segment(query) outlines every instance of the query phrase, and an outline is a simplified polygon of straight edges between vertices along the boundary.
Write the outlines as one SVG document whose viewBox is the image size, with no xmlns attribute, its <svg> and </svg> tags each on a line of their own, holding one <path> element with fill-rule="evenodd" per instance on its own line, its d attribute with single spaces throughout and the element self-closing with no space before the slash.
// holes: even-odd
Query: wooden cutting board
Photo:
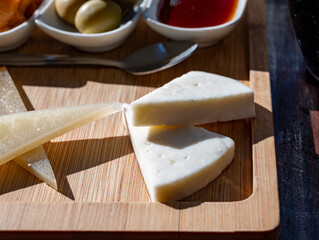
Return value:
<svg viewBox="0 0 319 240">
<path fill-rule="evenodd" d="M 59 185 L 59 193 L 43 183 L 12 161 L 0 167 L 0 237 L 13 238 L 65 238 L 70 239 L 101 238 L 105 237 L 131 239 L 206 239 L 263 239 L 276 238 L 279 225 L 279 206 L 273 126 L 270 81 L 269 77 L 266 32 L 265 7 L 263 0 L 248 0 L 247 13 L 239 25 L 226 39 L 214 46 L 199 49 L 187 60 L 176 66 L 161 72 L 143 76 L 131 76 L 118 69 L 100 67 L 9 67 L 9 71 L 26 105 L 28 110 L 49 108 L 107 101 L 131 102 L 160 86 L 189 71 L 196 70 L 211 72 L 234 78 L 253 88 L 255 92 L 256 116 L 255 120 L 244 120 L 202 125 L 206 129 L 231 137 L 235 141 L 236 149 L 235 157 L 231 165 L 215 180 L 203 189 L 181 201 L 167 204 L 150 202 L 138 165 L 120 114 L 113 115 L 82 127 L 53 140 L 44 146 L 50 160 Z M 14 51 L 21 53 L 73 54 L 92 55 L 121 58 L 142 47 L 165 39 L 150 29 L 141 18 L 136 30 L 122 46 L 110 52 L 97 54 L 85 53 L 51 39 L 37 29 L 27 44 Z"/>
</svg>

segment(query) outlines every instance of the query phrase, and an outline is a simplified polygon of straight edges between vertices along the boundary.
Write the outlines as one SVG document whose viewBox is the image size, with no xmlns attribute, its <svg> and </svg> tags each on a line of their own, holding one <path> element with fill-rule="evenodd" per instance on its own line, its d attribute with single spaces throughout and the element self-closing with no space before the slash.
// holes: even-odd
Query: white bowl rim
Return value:
<svg viewBox="0 0 319 240">
<path fill-rule="evenodd" d="M 46 6 L 37 17 L 35 21 L 37 25 L 39 25 L 53 32 L 57 33 L 61 35 L 65 35 L 80 38 L 88 38 L 103 37 L 115 34 L 124 30 L 128 28 L 133 22 L 137 21 L 143 9 L 139 8 L 134 17 L 127 22 L 123 25 L 122 25 L 117 28 L 110 31 L 100 33 L 88 34 L 77 32 L 72 32 L 64 30 L 59 29 L 48 24 L 41 20 L 40 18 L 51 5 L 49 5 L 54 3 L 52 2 L 46 5 Z"/>
<path fill-rule="evenodd" d="M 225 23 L 214 26 L 204 27 L 196 28 L 192 28 L 178 27 L 166 24 L 159 21 L 146 16 L 146 14 L 152 3 L 147 7 L 144 13 L 144 17 L 146 20 L 162 27 L 174 30 L 181 31 L 197 32 L 211 30 L 220 29 L 234 24 L 240 20 L 246 8 L 247 2 L 247 0 L 238 0 L 237 10 L 239 6 L 239 2 L 241 1 L 243 2 L 243 6 L 241 9 L 241 10 L 237 16 L 231 20 Z"/>
</svg>

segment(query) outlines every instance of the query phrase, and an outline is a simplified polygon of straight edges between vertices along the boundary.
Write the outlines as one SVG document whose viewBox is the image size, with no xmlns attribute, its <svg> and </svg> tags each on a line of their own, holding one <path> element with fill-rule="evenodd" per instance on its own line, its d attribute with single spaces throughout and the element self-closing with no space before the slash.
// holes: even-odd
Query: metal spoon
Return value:
<svg viewBox="0 0 319 240">
<path fill-rule="evenodd" d="M 121 60 L 109 59 L 101 57 L 81 56 L 55 55 L 37 55 L 2 53 L 0 55 L 0 65 L 13 66 L 43 66 L 50 65 L 48 66 L 61 65 L 96 65 L 114 67 L 119 68 L 129 73 L 137 75 L 147 74 L 159 71 L 173 66 L 181 62 L 193 53 L 197 49 L 198 45 L 192 42 L 186 42 L 173 41 L 169 42 L 159 43 L 140 49 L 124 59 Z"/>
</svg>

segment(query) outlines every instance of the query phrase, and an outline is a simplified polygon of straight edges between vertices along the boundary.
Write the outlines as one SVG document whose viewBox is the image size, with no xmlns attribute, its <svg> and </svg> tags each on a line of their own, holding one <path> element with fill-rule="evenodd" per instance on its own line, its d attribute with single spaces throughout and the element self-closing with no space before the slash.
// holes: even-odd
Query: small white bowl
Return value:
<svg viewBox="0 0 319 240">
<path fill-rule="evenodd" d="M 159 8 L 159 4 L 161 0 L 150 0 L 147 5 L 144 13 L 144 17 L 148 25 L 154 30 L 160 34 L 170 39 L 181 41 L 192 41 L 198 43 L 200 47 L 205 47 L 216 44 L 228 35 L 235 27 L 239 21 L 242 17 L 246 7 L 247 0 L 239 0 L 237 8 L 234 16 L 232 20 L 220 25 L 210 27 L 194 28 L 187 28 L 177 27 L 162 23 L 158 19 Z"/>
<path fill-rule="evenodd" d="M 138 20 L 140 16 L 143 11 L 143 3 L 138 6 L 135 10 L 136 11 L 133 17 L 125 23 L 121 24 L 119 28 L 107 32 L 94 34 L 84 34 L 77 31 L 76 28 L 66 23 L 57 15 L 54 4 L 54 1 L 51 0 L 41 12 L 35 22 L 40 29 L 48 35 L 57 40 L 64 43 L 75 47 L 84 51 L 93 52 L 102 52 L 110 50 L 115 48 L 121 45 L 128 37 L 133 31 L 136 27 Z"/>
<path fill-rule="evenodd" d="M 31 18 L 17 26 L 7 31 L 3 32 L 0 33 L 0 52 L 8 51 L 14 49 L 18 47 L 27 41 L 30 37 L 34 29 L 35 25 L 35 20 L 39 13 L 39 9 L 37 9 L 34 13 Z"/>
</svg>

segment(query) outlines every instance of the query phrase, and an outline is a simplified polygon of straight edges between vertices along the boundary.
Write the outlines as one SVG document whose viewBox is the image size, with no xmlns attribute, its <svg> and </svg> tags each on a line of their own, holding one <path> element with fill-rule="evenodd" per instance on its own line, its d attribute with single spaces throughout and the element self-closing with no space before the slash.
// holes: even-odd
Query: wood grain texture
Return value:
<svg viewBox="0 0 319 240">
<path fill-rule="evenodd" d="M 319 111 L 310 111 L 310 118 L 312 127 L 313 137 L 315 149 L 316 154 L 318 154 L 319 156 Z"/>
<path fill-rule="evenodd" d="M 319 155 L 316 154 L 310 114 L 311 111 L 319 111 L 319 84 L 306 70 L 304 61 L 292 28 L 286 0 L 267 0 L 267 17 L 270 71 L 271 75 L 272 96 L 274 112 L 274 119 L 277 159 L 279 193 L 280 201 L 280 240 L 300 239 L 298 240 L 319 239 L 319 180 L 318 176 L 319 168 Z"/>
<path fill-rule="evenodd" d="M 238 27 L 222 42 L 215 46 L 199 49 L 189 59 L 174 67 L 161 72 L 143 76 L 132 76 L 116 69 L 96 67 L 76 67 L 8 68 L 26 102 L 29 110 L 107 101 L 131 102 L 178 76 L 192 70 L 198 70 L 216 73 L 237 79 L 255 90 L 256 98 L 256 119 L 201 125 L 207 129 L 231 137 L 236 143 L 236 153 L 232 164 L 215 180 L 203 189 L 179 202 L 167 204 L 151 203 L 140 174 L 137 162 L 119 113 L 84 126 L 47 143 L 45 148 L 50 159 L 61 191 L 55 191 L 40 183 L 30 175 L 24 173 L 18 166 L 11 162 L 0 168 L 0 204 L 2 215 L 7 217 L 0 219 L 0 229 L 7 238 L 22 238 L 21 231 L 31 231 L 29 236 L 35 236 L 37 231 L 46 231 L 46 235 L 37 234 L 38 238 L 49 236 L 52 231 L 65 238 L 114 237 L 128 239 L 154 239 L 154 232 L 158 238 L 184 239 L 200 239 L 208 236 L 212 239 L 256 239 L 275 238 L 279 221 L 279 210 L 271 100 L 267 55 L 264 0 L 249 0 L 247 14 Z M 145 45 L 166 40 L 148 28 L 142 19 L 135 32 L 123 46 L 111 52 L 96 55 L 116 58 L 120 58 Z M 22 53 L 86 54 L 52 40 L 37 30 L 30 41 L 16 51 Z M 77 231 L 87 231 L 92 235 L 78 235 Z"/>
</svg>

